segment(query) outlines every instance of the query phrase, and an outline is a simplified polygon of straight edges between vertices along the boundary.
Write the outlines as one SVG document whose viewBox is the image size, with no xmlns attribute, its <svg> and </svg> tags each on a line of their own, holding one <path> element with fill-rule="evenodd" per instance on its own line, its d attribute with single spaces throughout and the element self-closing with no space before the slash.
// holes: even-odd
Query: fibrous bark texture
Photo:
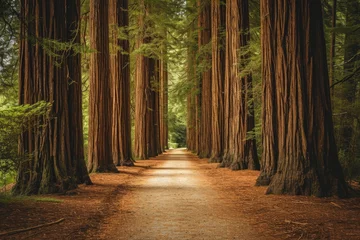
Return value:
<svg viewBox="0 0 360 240">
<path fill-rule="evenodd" d="M 259 163 L 257 154 L 255 138 L 248 138 L 248 132 L 253 131 L 254 125 L 254 109 L 252 95 L 252 78 L 250 73 L 242 73 L 245 66 L 246 59 L 250 56 L 240 53 L 248 46 L 250 37 L 249 32 L 249 4 L 247 0 L 229 1 L 226 7 L 226 55 L 224 100 L 225 116 L 225 150 L 224 159 L 221 166 L 229 167 L 234 170 L 245 169 L 259 169 Z"/>
<path fill-rule="evenodd" d="M 147 159 L 156 156 L 161 153 L 160 150 L 160 133 L 159 128 L 160 124 L 159 113 L 159 103 L 160 105 L 159 96 L 159 64 L 158 60 L 152 57 L 143 55 L 145 53 L 139 53 L 136 58 L 135 81 L 136 96 L 135 115 L 135 157 L 141 159 Z M 142 0 L 139 0 L 140 13 L 138 19 L 139 34 L 138 34 L 136 42 L 136 48 L 141 49 L 142 45 L 151 42 L 151 37 L 149 36 L 148 29 L 150 21 L 145 21 L 151 7 Z"/>
<path fill-rule="evenodd" d="M 80 84 L 78 80 L 80 68 L 68 64 L 78 61 L 78 56 L 68 57 L 70 53 L 63 49 L 58 49 L 55 41 L 63 43 L 67 41 L 70 28 L 70 21 L 74 21 L 78 24 L 76 17 L 69 12 L 67 7 L 68 1 L 42 0 L 21 0 L 21 29 L 20 52 L 19 93 L 19 104 L 32 104 L 42 100 L 52 103 L 49 121 L 44 116 L 38 119 L 41 127 L 30 129 L 21 134 L 19 142 L 19 153 L 24 156 L 31 155 L 30 159 L 21 162 L 18 173 L 17 182 L 13 191 L 18 194 L 36 194 L 62 192 L 75 188 L 77 182 L 91 182 L 83 165 L 82 133 L 81 124 L 77 125 L 81 117 L 81 90 L 74 86 L 69 86 L 69 82 L 73 80 L 75 84 Z M 70 104 L 69 100 L 75 102 Z"/>
<path fill-rule="evenodd" d="M 119 30 L 123 33 L 127 33 L 127 28 L 129 24 L 128 7 L 128 0 L 110 0 L 109 15 L 109 21 L 111 29 L 111 51 L 110 55 L 111 81 L 112 107 L 112 157 L 115 164 L 119 166 L 132 166 L 134 165 L 132 157 L 131 138 L 130 95 L 130 72 L 129 43 L 129 39 L 120 38 Z"/>
<path fill-rule="evenodd" d="M 201 111 L 200 115 L 201 123 L 199 122 L 200 131 L 199 140 L 199 156 L 203 158 L 208 158 L 211 156 L 212 124 L 212 91 L 211 68 L 206 69 L 206 67 L 201 74 L 200 78 L 201 80 Z M 206 45 L 210 43 L 211 39 L 211 9 L 210 2 L 202 0 L 198 0 L 199 13 L 198 22 L 199 33 L 198 34 L 198 42 L 199 48 Z M 202 64 L 204 65 L 211 64 L 211 54 L 202 51 Z"/>
<path fill-rule="evenodd" d="M 168 74 L 167 53 L 167 47 L 165 43 L 162 47 L 160 63 L 159 75 L 160 79 L 159 99 L 160 103 L 159 102 L 160 111 L 159 109 L 160 125 L 160 151 L 163 152 L 167 149 L 168 149 L 168 116 L 167 118 L 168 112 Z"/>
<path fill-rule="evenodd" d="M 75 173 L 78 183 L 91 184 L 85 161 L 84 152 L 83 124 L 82 105 L 82 89 L 81 66 L 81 54 L 71 49 L 67 55 L 67 61 L 69 92 L 68 96 L 69 114 L 70 144 L 70 148 L 72 159 L 72 165 L 76 168 Z M 67 32 L 68 42 L 74 44 L 80 44 L 80 11 L 81 5 L 80 0 L 68 0 L 67 3 L 66 15 L 67 21 Z"/>
<path fill-rule="evenodd" d="M 187 49 L 187 79 L 189 86 L 189 91 L 187 97 L 187 130 L 186 134 L 187 140 L 187 147 L 189 151 L 197 152 L 198 148 L 198 142 L 197 119 L 197 111 L 196 100 L 198 91 L 197 90 L 196 66 L 196 61 L 195 63 L 197 49 L 195 44 L 190 44 Z M 194 33 L 195 23 L 193 22 L 190 27 L 188 34 L 191 37 Z M 192 3 L 188 1 L 188 5 Z"/>
<path fill-rule="evenodd" d="M 212 45 L 212 76 L 211 74 L 212 82 L 211 88 L 212 98 L 212 141 L 211 155 L 210 162 L 221 162 L 222 160 L 224 140 L 224 114 L 223 97 L 225 74 L 225 40 L 222 36 L 222 32 L 225 28 L 225 22 L 226 20 L 225 15 L 226 9 L 225 5 L 221 3 L 221 0 L 211 0 L 211 23 Z"/>
<path fill-rule="evenodd" d="M 112 143 L 111 139 L 112 129 L 112 107 L 110 85 L 111 87 L 111 80 L 109 58 L 109 27 L 108 14 L 109 0 L 90 0 L 90 46 L 95 52 L 91 53 L 90 64 L 90 77 L 89 122 L 88 169 L 91 172 L 118 172 L 113 162 L 112 153 Z"/>
<path fill-rule="evenodd" d="M 271 183 L 266 193 L 325 196 L 337 195 L 345 196 L 347 192 L 342 170 L 338 160 L 337 150 L 334 139 L 329 84 L 322 16 L 321 0 L 288 1 L 284 0 L 263 0 L 261 4 L 262 28 L 263 78 L 263 154 L 262 162 L 263 168 L 257 184 Z"/>
</svg>

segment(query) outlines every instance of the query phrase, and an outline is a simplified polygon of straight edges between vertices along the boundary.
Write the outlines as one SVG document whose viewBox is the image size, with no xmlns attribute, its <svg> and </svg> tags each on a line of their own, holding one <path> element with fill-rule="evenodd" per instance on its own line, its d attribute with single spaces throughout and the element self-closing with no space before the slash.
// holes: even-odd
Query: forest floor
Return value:
<svg viewBox="0 0 360 240">
<path fill-rule="evenodd" d="M 360 199 L 317 198 L 313 197 L 265 195 L 266 187 L 254 187 L 259 171 L 235 171 L 217 168 L 217 164 L 209 164 L 206 159 L 200 159 L 183 149 L 176 149 L 168 152 L 154 159 L 137 161 L 135 167 L 119 167 L 120 174 L 91 174 L 94 185 L 81 187 L 64 195 L 49 195 L 43 196 L 0 199 L 0 239 L 250 239 L 360 239 Z M 45 226 L 29 231 L 1 237 L 2 233 L 54 222 L 61 219 L 65 220 L 50 226 Z"/>
</svg>

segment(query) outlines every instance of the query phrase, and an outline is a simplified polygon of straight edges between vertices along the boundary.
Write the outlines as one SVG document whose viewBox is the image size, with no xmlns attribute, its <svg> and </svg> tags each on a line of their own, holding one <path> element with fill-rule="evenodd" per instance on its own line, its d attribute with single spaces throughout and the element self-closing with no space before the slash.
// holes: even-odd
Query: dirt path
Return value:
<svg viewBox="0 0 360 240">
<path fill-rule="evenodd" d="M 139 239 L 144 240 L 167 239 L 242 239 L 246 240 L 257 239 L 266 240 L 270 239 L 293 240 L 315 239 L 324 240 L 360 240 L 360 198 L 341 199 L 335 198 L 320 198 L 305 196 L 265 195 L 266 187 L 254 187 L 259 171 L 233 171 L 222 168 L 217 168 L 217 164 L 209 164 L 207 159 L 200 159 L 183 149 L 170 151 L 154 159 L 137 161 L 135 167 L 118 167 L 120 174 L 106 173 L 90 175 L 94 185 L 89 186 L 81 185 L 75 190 L 66 193 L 41 196 L 21 197 L 7 200 L 0 198 L 0 233 L 44 224 L 64 218 L 65 220 L 58 224 L 0 238 L 1 239 L 62 239 Z"/>
<path fill-rule="evenodd" d="M 119 212 L 110 219 L 106 219 L 104 224 L 100 228 L 102 233 L 99 237 L 105 239 L 250 239 L 271 239 L 264 236 L 259 236 L 256 231 L 250 226 L 245 217 L 240 211 L 233 211 L 233 208 L 228 206 L 225 194 L 214 188 L 206 175 L 203 168 L 199 168 L 199 160 L 182 149 L 170 151 L 156 159 L 167 160 L 144 172 L 129 185 L 129 193 L 120 199 L 118 206 Z"/>
</svg>

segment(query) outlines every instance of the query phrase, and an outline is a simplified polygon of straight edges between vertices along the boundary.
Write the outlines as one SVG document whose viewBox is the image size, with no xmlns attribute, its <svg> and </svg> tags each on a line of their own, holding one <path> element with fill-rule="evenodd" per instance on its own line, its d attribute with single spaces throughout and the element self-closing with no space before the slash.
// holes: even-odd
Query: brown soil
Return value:
<svg viewBox="0 0 360 240">
<path fill-rule="evenodd" d="M 231 171 L 227 169 L 218 169 L 216 164 L 208 164 L 206 159 L 199 159 L 184 150 L 172 150 L 155 159 L 137 162 L 135 167 L 119 167 L 120 174 L 95 174 L 91 176 L 94 186 L 82 186 L 66 195 L 50 195 L 41 197 L 61 200 L 61 202 L 42 202 L 27 198 L 16 200 L 5 204 L 0 202 L 0 233 L 47 223 L 65 218 L 61 223 L 1 238 L 0 239 L 340 239 L 360 239 L 360 203 L 359 198 L 346 199 L 305 197 L 301 196 L 286 196 L 264 195 L 266 187 L 253 187 L 259 171 Z"/>
</svg>

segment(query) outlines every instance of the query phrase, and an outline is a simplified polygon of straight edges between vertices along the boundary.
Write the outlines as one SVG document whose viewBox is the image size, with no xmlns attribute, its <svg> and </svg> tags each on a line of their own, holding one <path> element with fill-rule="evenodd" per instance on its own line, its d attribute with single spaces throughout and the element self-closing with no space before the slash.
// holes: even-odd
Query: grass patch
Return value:
<svg viewBox="0 0 360 240">
<path fill-rule="evenodd" d="M 14 196 L 10 194 L 0 194 L 0 204 L 4 204 L 19 203 L 26 201 L 45 202 L 57 203 L 61 203 L 64 201 L 59 199 L 48 197 L 29 196 Z"/>
<path fill-rule="evenodd" d="M 64 201 L 59 199 L 47 197 L 29 197 L 33 200 L 37 202 L 50 202 L 57 203 L 61 203 Z"/>
</svg>

